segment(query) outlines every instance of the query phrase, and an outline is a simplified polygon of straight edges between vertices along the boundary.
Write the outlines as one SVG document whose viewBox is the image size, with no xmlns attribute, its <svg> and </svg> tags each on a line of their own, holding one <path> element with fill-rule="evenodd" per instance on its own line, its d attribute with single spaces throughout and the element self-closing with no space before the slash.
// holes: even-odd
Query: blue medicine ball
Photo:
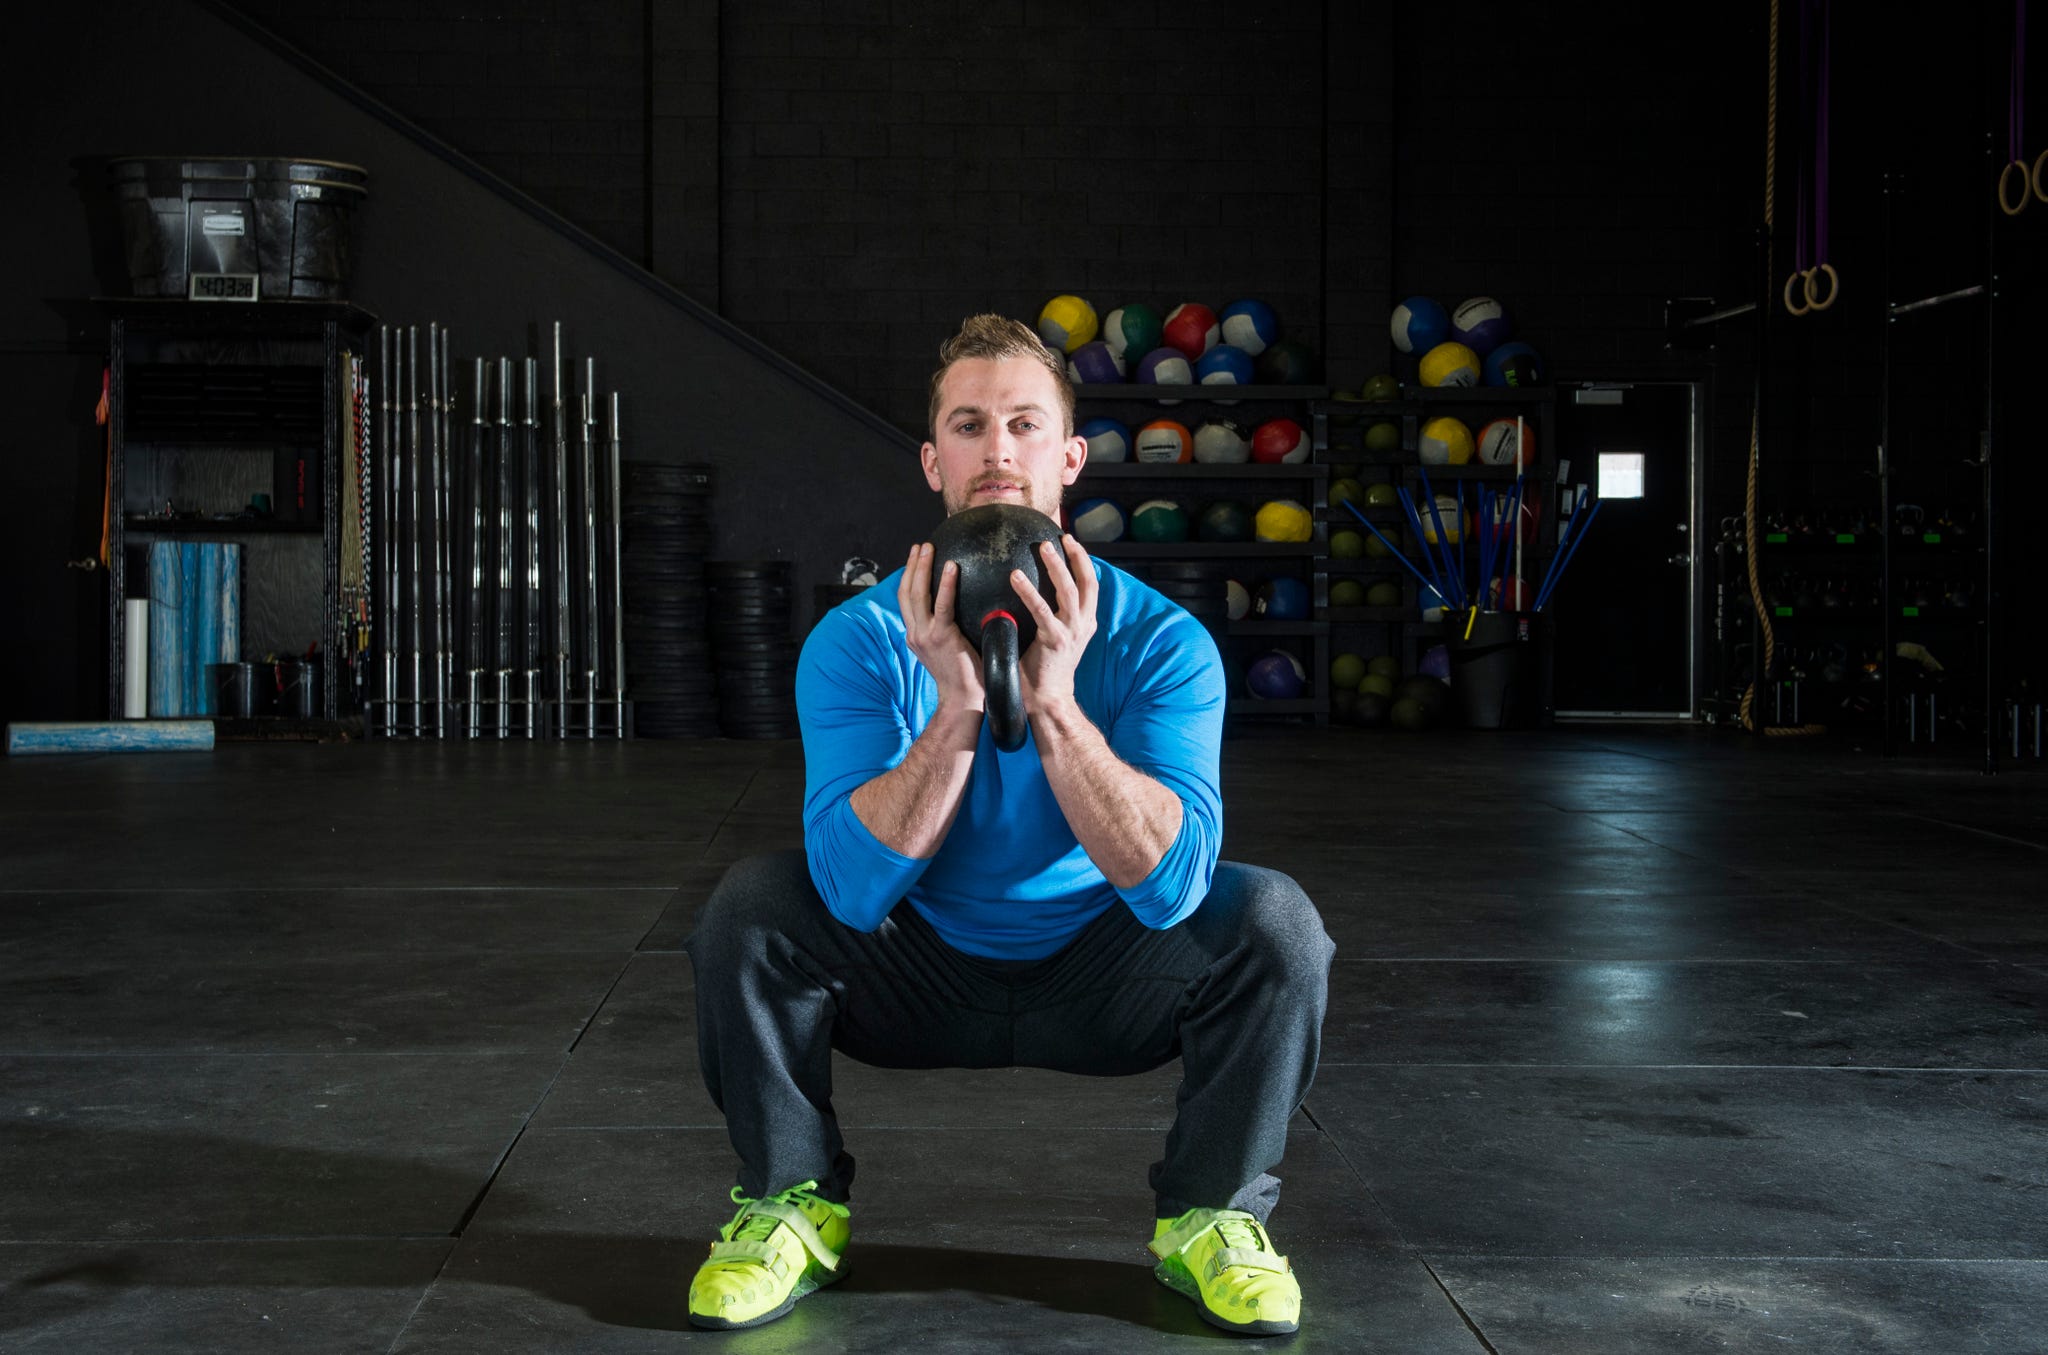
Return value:
<svg viewBox="0 0 2048 1355">
<path fill-rule="evenodd" d="M 1109 499 L 1097 497 L 1085 500 L 1073 506 L 1068 521 L 1068 528 L 1076 539 L 1086 544 L 1098 544 L 1114 542 L 1124 537 L 1127 524 L 1125 514 L 1119 505 Z"/>
<path fill-rule="evenodd" d="M 1234 346 L 1254 357 L 1280 338 L 1278 320 L 1270 306 L 1258 300 L 1245 299 L 1233 302 L 1226 306 L 1220 316 L 1221 342 Z"/>
<path fill-rule="evenodd" d="M 1433 299 L 1423 296 L 1412 296 L 1403 301 L 1393 312 L 1390 324 L 1391 338 L 1400 352 L 1417 355 L 1426 353 L 1451 338 L 1451 319 L 1444 307 Z"/>
<path fill-rule="evenodd" d="M 1485 385 L 1507 387 L 1529 387 L 1542 384 L 1545 378 L 1544 366 L 1536 350 L 1528 342 L 1510 341 L 1497 347 L 1484 358 L 1482 376 Z"/>
<path fill-rule="evenodd" d="M 1075 432 L 1088 443 L 1087 459 L 1091 462 L 1121 462 L 1129 460 L 1132 447 L 1132 434 L 1128 426 L 1113 418 L 1100 417 L 1087 420 Z"/>
<path fill-rule="evenodd" d="M 1233 345 L 1225 343 L 1213 348 L 1201 357 L 1195 368 L 1198 383 L 1208 385 L 1239 385 L 1252 384 L 1254 377 L 1254 365 L 1251 357 L 1243 350 Z"/>
<path fill-rule="evenodd" d="M 1310 614 L 1310 598 L 1307 586 L 1302 580 L 1289 576 L 1280 576 L 1268 580 L 1259 587 L 1254 597 L 1254 612 L 1267 620 L 1305 620 Z"/>
</svg>

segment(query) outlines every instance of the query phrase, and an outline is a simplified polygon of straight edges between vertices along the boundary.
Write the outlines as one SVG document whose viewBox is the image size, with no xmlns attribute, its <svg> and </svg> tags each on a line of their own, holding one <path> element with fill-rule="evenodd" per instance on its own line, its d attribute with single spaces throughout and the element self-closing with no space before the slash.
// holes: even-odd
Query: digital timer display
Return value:
<svg viewBox="0 0 2048 1355">
<path fill-rule="evenodd" d="M 241 301 L 252 302 L 258 299 L 259 276 L 255 274 L 195 273 L 189 277 L 189 299 L 197 301 Z"/>
</svg>

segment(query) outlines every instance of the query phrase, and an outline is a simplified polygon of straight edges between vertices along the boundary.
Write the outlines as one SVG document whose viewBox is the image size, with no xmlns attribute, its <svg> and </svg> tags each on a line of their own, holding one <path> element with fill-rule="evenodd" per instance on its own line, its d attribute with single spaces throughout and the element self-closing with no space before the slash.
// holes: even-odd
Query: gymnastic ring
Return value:
<svg viewBox="0 0 2048 1355">
<path fill-rule="evenodd" d="M 1824 263 L 1808 271 L 1805 277 L 1804 290 L 1810 312 L 1824 311 L 1834 304 L 1839 294 L 1839 276 L 1831 264 Z M 1824 273 L 1831 283 L 1824 300 L 1818 299 L 1815 294 L 1814 282 L 1816 273 Z"/>
<path fill-rule="evenodd" d="M 1810 277 L 1811 269 L 1804 272 L 1796 271 L 1788 276 L 1783 291 L 1783 301 L 1788 313 L 1796 317 L 1806 315 L 1812 306 L 1803 307 L 1795 306 L 1793 299 L 1794 285 Z"/>
<path fill-rule="evenodd" d="M 2007 164 L 2001 172 L 1997 189 L 1999 205 L 2003 213 L 2008 216 L 2016 216 L 2027 206 L 2032 185 L 2029 169 L 2024 160 L 2015 159 Z M 2007 183 L 2014 170 L 2020 171 L 2021 191 L 2016 202 L 2007 198 Z M 2048 156 L 2048 151 L 2044 151 L 2044 156 Z"/>
<path fill-rule="evenodd" d="M 2030 175 L 2030 180 L 2033 193 L 2036 198 L 2044 203 L 2048 203 L 2048 187 L 2044 187 L 2044 168 L 2048 168 L 2048 148 L 2044 150 L 2036 159 Z"/>
</svg>

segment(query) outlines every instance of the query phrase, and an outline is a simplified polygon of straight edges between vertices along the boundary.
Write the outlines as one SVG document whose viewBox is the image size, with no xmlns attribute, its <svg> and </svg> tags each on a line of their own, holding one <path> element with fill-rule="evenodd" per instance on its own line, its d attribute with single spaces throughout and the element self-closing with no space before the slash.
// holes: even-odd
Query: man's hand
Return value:
<svg viewBox="0 0 2048 1355">
<path fill-rule="evenodd" d="M 1074 703 L 1074 675 L 1084 651 L 1095 633 L 1099 582 L 1089 554 L 1071 534 L 1063 534 L 1059 546 L 1044 542 L 1040 547 L 1041 567 L 1053 584 L 1058 607 L 1056 614 L 1022 571 L 1012 571 L 1012 587 L 1037 625 L 1037 637 L 1020 658 L 1020 683 L 1027 714 Z"/>
<path fill-rule="evenodd" d="M 931 575 L 936 551 L 928 541 L 912 548 L 899 585 L 899 606 L 906 626 L 909 648 L 935 679 L 941 709 L 980 714 L 986 707 L 979 657 L 955 622 L 954 611 L 958 588 L 958 565 L 947 562 L 935 598 L 931 591 Z"/>
</svg>

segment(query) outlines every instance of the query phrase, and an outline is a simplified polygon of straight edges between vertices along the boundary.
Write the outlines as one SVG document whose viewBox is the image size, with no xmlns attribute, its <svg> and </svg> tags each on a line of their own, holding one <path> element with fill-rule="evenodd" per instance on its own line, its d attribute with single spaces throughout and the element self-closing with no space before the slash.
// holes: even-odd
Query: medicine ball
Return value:
<svg viewBox="0 0 2048 1355">
<path fill-rule="evenodd" d="M 1213 309 L 1199 303 L 1182 303 L 1167 314 L 1162 333 L 1162 341 L 1168 347 L 1176 349 L 1191 362 L 1197 361 L 1218 343 L 1220 334 L 1218 319 Z"/>
<path fill-rule="evenodd" d="M 1095 340 L 1076 348 L 1068 363 L 1068 377 L 1074 384 L 1111 384 L 1123 382 L 1125 376 L 1125 364 L 1103 340 Z"/>
<path fill-rule="evenodd" d="M 1118 357 L 1127 360 L 1141 356 L 1160 346 L 1163 322 L 1160 312 L 1146 303 L 1129 303 L 1110 312 L 1103 322 L 1102 337 Z"/>
<path fill-rule="evenodd" d="M 1097 497 L 1081 501 L 1072 508 L 1069 518 L 1069 529 L 1076 539 L 1085 544 L 1103 544 L 1115 542 L 1123 538 L 1126 530 L 1126 520 L 1122 509 L 1110 499 Z"/>
<path fill-rule="evenodd" d="M 1206 464 L 1242 464 L 1249 460 L 1251 453 L 1251 442 L 1242 426 L 1230 420 L 1210 419 L 1199 425 L 1194 434 L 1194 460 Z"/>
<path fill-rule="evenodd" d="M 1236 347 L 1254 357 L 1280 338 L 1277 316 L 1269 306 L 1258 300 L 1246 299 L 1228 303 L 1219 317 L 1222 342 Z"/>
<path fill-rule="evenodd" d="M 1133 439 L 1131 430 L 1119 420 L 1103 417 L 1086 420 L 1075 432 L 1088 443 L 1088 462 L 1124 462 L 1130 458 Z"/>
<path fill-rule="evenodd" d="M 1512 332 L 1511 320 L 1501 303 L 1494 298 L 1481 296 L 1468 299 L 1460 304 L 1452 314 L 1452 337 L 1483 357 L 1508 339 Z"/>
<path fill-rule="evenodd" d="M 1426 296 L 1411 296 L 1394 309 L 1390 323 L 1391 338 L 1401 353 L 1415 354 L 1426 353 L 1449 338 L 1451 334 L 1451 319 L 1441 304 Z M 1369 400 L 1379 398 L 1368 393 L 1365 398 Z"/>
<path fill-rule="evenodd" d="M 1038 320 L 1038 333 L 1046 344 L 1057 351 L 1070 354 L 1094 338 L 1098 325 L 1096 313 L 1086 300 L 1072 294 L 1062 294 L 1051 299 L 1042 310 Z"/>
<path fill-rule="evenodd" d="M 1186 463 L 1192 459 L 1192 437 L 1185 425 L 1173 420 L 1161 419 L 1145 424 L 1137 432 L 1135 443 L 1135 459 L 1144 463 Z"/>
<path fill-rule="evenodd" d="M 1453 341 L 1440 344 L 1429 351 L 1421 361 L 1419 374 L 1422 386 L 1434 388 L 1475 386 L 1480 380 L 1480 360 L 1473 350 L 1464 344 Z"/>
</svg>

